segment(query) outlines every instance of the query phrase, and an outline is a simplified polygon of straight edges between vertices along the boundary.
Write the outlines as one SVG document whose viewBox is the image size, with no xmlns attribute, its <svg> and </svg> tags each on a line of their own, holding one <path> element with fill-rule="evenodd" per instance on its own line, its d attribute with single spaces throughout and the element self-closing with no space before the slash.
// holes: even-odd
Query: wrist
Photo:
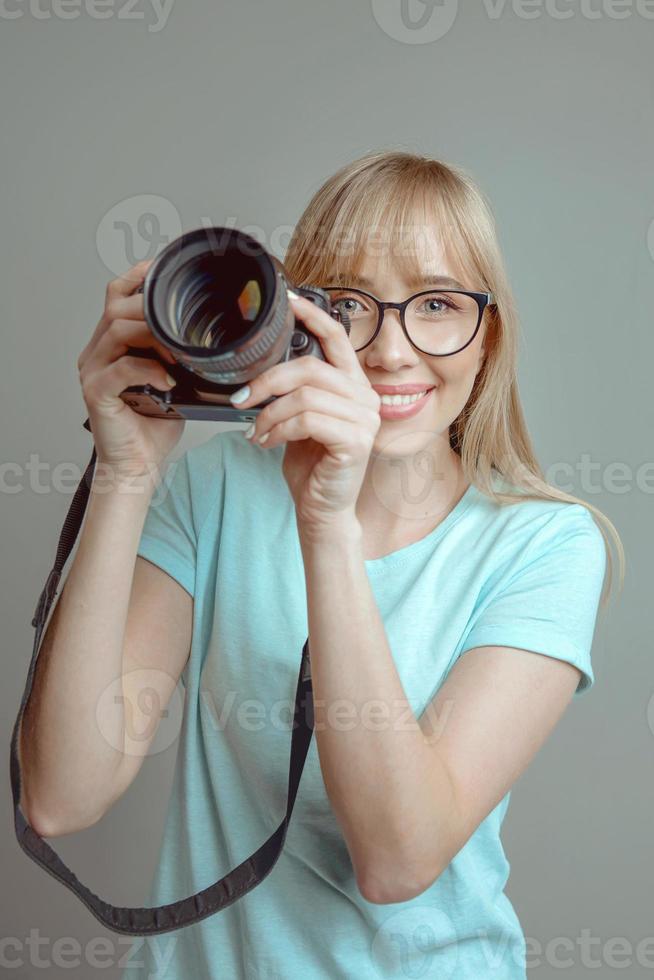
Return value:
<svg viewBox="0 0 654 980">
<path fill-rule="evenodd" d="M 362 527 L 354 511 L 343 511 L 329 518 L 316 522 L 297 521 L 298 534 L 302 548 L 318 547 L 323 548 L 333 546 L 340 548 L 347 544 L 353 544 L 360 545 L 362 540 Z"/>
<path fill-rule="evenodd" d="M 152 472 L 129 475 L 119 473 L 109 464 L 96 460 L 90 491 L 91 496 L 105 496 L 138 498 L 149 501 L 157 487 L 158 477 L 156 472 Z"/>
</svg>

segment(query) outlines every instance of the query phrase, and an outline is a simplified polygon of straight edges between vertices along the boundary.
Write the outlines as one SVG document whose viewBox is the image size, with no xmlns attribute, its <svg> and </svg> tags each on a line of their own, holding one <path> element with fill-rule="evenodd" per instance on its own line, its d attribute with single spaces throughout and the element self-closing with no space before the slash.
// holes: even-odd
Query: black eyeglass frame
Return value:
<svg viewBox="0 0 654 980">
<path fill-rule="evenodd" d="M 495 305 L 495 300 L 492 292 L 479 292 L 460 289 L 446 288 L 441 289 L 435 288 L 424 290 L 413 294 L 401 303 L 385 302 L 380 300 L 372 294 L 358 288 L 332 285 L 319 287 L 330 295 L 331 291 L 340 291 L 362 295 L 373 301 L 376 305 L 378 313 L 377 325 L 369 341 L 361 347 L 355 348 L 356 352 L 363 350 L 373 342 L 379 333 L 383 322 L 385 311 L 389 309 L 399 310 L 401 327 L 410 344 L 417 350 L 430 356 L 440 357 L 451 356 L 465 349 L 474 339 L 479 331 L 484 311 L 487 306 Z M 429 295 L 437 292 L 461 294 L 471 297 L 476 301 L 478 308 L 478 319 L 474 332 L 468 341 L 458 350 L 442 354 L 433 354 L 420 348 L 412 339 L 409 334 L 405 322 L 405 310 L 414 299 L 423 295 Z"/>
</svg>

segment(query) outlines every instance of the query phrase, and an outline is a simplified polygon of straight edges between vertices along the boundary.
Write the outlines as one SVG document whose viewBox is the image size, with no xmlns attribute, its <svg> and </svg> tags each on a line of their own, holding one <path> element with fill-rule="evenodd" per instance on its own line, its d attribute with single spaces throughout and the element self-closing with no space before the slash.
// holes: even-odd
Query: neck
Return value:
<svg viewBox="0 0 654 980">
<path fill-rule="evenodd" d="M 386 448 L 373 448 L 356 507 L 357 518 L 363 527 L 379 534 L 400 535 L 438 524 L 454 507 L 467 488 L 460 458 L 451 448 L 446 433 L 444 437 L 437 437 L 413 454 L 393 456 L 391 440 Z"/>
</svg>

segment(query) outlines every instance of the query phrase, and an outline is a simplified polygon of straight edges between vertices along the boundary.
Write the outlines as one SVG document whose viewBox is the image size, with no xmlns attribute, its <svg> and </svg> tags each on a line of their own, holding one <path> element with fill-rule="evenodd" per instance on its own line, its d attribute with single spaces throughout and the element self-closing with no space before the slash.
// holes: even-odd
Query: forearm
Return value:
<svg viewBox="0 0 654 980">
<path fill-rule="evenodd" d="M 363 558 L 361 528 L 354 517 L 320 536 L 300 531 L 306 583 L 315 731 L 324 784 L 350 851 L 358 880 L 369 882 L 369 890 L 383 895 L 388 883 L 410 894 L 422 890 L 420 884 L 432 868 L 439 838 L 443 832 L 452 806 L 447 773 L 439 763 L 436 748 L 427 741 L 406 697 L 369 582 Z"/>
</svg>

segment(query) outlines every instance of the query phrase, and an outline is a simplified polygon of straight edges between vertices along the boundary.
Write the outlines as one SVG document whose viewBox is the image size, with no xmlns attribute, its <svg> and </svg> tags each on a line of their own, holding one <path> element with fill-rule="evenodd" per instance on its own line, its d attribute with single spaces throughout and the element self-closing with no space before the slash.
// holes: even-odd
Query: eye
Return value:
<svg viewBox="0 0 654 980">
<path fill-rule="evenodd" d="M 356 312 L 357 307 L 362 305 L 359 301 L 351 297 L 345 297 L 337 301 L 339 306 L 343 308 L 348 312 Z"/>
<path fill-rule="evenodd" d="M 354 315 L 369 314 L 372 310 L 372 306 L 364 301 L 364 298 L 343 292 L 330 292 L 330 300 L 333 307 L 347 312 L 350 317 Z"/>
<path fill-rule="evenodd" d="M 438 293 L 426 296 L 419 300 L 417 309 L 421 312 L 429 314 L 437 314 L 445 312 L 448 310 L 458 310 L 460 308 L 450 296 Z"/>
<path fill-rule="evenodd" d="M 437 312 L 444 307 L 450 306 L 440 297 L 427 297 L 423 302 L 423 308 L 428 312 Z"/>
</svg>

